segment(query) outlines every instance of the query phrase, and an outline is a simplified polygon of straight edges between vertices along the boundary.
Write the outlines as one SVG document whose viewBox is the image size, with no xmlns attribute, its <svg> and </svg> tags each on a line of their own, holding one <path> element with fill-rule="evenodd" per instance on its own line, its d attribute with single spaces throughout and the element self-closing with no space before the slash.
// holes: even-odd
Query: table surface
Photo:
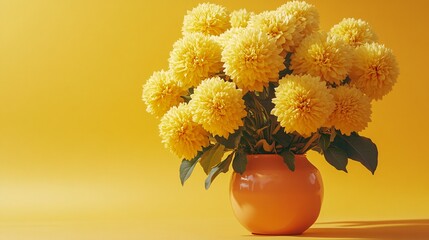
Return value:
<svg viewBox="0 0 429 240">
<path fill-rule="evenodd" d="M 263 236 L 250 234 L 233 219 L 221 218 L 213 219 L 188 219 L 184 222 L 177 219 L 161 219 L 126 221 L 78 221 L 48 222 L 4 223 L 0 224 L 0 239 L 17 240 L 39 240 L 60 239 L 65 240 L 77 239 L 81 240 L 98 239 L 108 240 L 125 239 L 131 240 L 138 239 L 253 239 L 261 238 L 270 239 L 394 239 L 409 240 L 429 239 L 429 219 L 387 220 L 319 222 L 300 236 Z"/>
</svg>

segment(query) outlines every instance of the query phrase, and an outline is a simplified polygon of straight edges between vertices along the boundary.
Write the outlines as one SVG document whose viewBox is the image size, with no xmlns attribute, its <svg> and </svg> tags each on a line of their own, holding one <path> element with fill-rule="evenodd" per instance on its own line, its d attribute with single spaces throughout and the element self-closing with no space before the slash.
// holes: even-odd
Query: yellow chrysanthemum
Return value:
<svg viewBox="0 0 429 240">
<path fill-rule="evenodd" d="M 275 90 L 276 97 L 272 100 L 275 106 L 271 113 L 279 118 L 280 125 L 284 127 L 286 132 L 291 133 L 295 131 L 305 137 L 309 136 L 325 123 L 335 106 L 332 96 L 322 80 L 320 82 L 320 78 L 307 75 L 297 76 L 299 75 L 287 75 L 279 81 L 279 85 Z"/>
<path fill-rule="evenodd" d="M 358 132 L 364 130 L 367 126 L 371 119 L 371 106 L 370 99 L 366 96 L 359 90 L 353 87 L 347 86 L 341 86 L 331 90 L 331 94 L 333 95 L 335 104 L 335 108 L 329 118 L 327 122 L 327 126 L 335 126 L 335 128 L 340 130 L 344 134 L 349 135 L 353 132 Z"/>
<path fill-rule="evenodd" d="M 243 126 L 243 122 L 242 118 L 246 116 L 247 114 L 245 110 L 244 100 L 242 98 L 242 90 L 237 88 L 233 82 L 226 82 L 222 79 L 218 77 L 214 77 L 205 80 L 195 89 L 190 101 L 189 105 L 192 109 L 194 121 L 201 124 L 205 129 L 214 135 L 222 136 L 226 138 L 241 126 Z"/>
<path fill-rule="evenodd" d="M 180 103 L 184 101 L 181 96 L 187 95 L 187 89 L 183 88 L 177 81 L 175 81 L 171 72 L 161 70 L 163 71 L 154 72 L 152 76 L 148 80 L 143 87 L 142 99 L 147 106 L 146 111 L 158 117 L 162 117 L 171 107 L 176 106 Z"/>
<path fill-rule="evenodd" d="M 309 74 L 315 76 L 320 76 L 322 80 L 332 83 L 338 84 L 346 78 L 352 65 L 353 57 L 353 52 L 350 46 L 348 46 L 345 42 L 338 38 L 328 36 L 326 33 L 318 32 L 309 36 L 303 40 L 300 46 L 296 49 L 296 53 L 291 57 L 291 68 L 295 74 Z"/>
<path fill-rule="evenodd" d="M 218 35 L 230 28 L 230 22 L 229 13 L 225 7 L 216 4 L 208 3 L 202 3 L 188 12 L 184 19 L 182 30 L 183 34 L 194 33 L 201 33 L 209 35 Z"/>
<path fill-rule="evenodd" d="M 229 29 L 217 37 L 216 36 L 216 41 L 224 48 L 228 45 L 230 40 L 235 38 L 233 37 L 235 36 L 239 36 L 247 29 L 245 28 L 236 28 L 234 27 Z"/>
<path fill-rule="evenodd" d="M 230 23 L 232 28 L 238 28 L 247 27 L 249 19 L 255 14 L 253 12 L 249 12 L 245 9 L 239 9 L 241 10 L 232 11 L 230 14 Z"/>
<path fill-rule="evenodd" d="M 276 10 L 283 13 L 283 14 L 290 15 L 295 19 L 295 30 L 293 34 L 293 41 L 295 46 L 299 46 L 302 40 L 307 36 L 319 30 L 319 15 L 317 10 L 315 6 L 304 1 L 299 1 L 296 0 L 285 3 Z"/>
<path fill-rule="evenodd" d="M 173 49 L 170 53 L 169 64 L 175 78 L 182 83 L 183 86 L 189 87 L 196 86 L 204 79 L 214 75 L 222 70 L 221 54 L 222 50 L 220 45 L 212 38 L 200 33 L 193 33 L 185 36 L 173 45 Z"/>
<path fill-rule="evenodd" d="M 284 58 L 289 51 L 290 53 L 294 45 L 293 39 L 293 35 L 295 28 L 296 23 L 295 18 L 280 11 L 265 11 L 251 18 L 248 25 L 249 28 L 253 28 L 264 32 L 276 40 L 277 45 L 283 49 L 282 55 Z"/>
<path fill-rule="evenodd" d="M 192 119 L 191 109 L 185 103 L 181 103 L 178 107 L 173 107 L 161 118 L 161 122 L 159 126 L 161 139 L 167 149 L 168 149 L 180 158 L 191 159 L 195 157 L 198 151 L 201 151 L 203 147 L 209 146 L 209 133 L 199 124 L 195 123 Z"/>
<path fill-rule="evenodd" d="M 280 55 L 282 49 L 277 46 L 275 39 L 269 37 L 263 32 L 253 29 L 246 29 L 238 34 L 234 34 L 222 52 L 222 60 L 224 63 L 225 73 L 232 78 L 239 88 L 243 89 L 244 92 L 251 91 L 262 91 L 264 86 L 267 86 L 270 81 L 274 82 L 278 80 L 278 72 L 284 69 L 285 67 L 283 63 L 284 59 Z"/>
<path fill-rule="evenodd" d="M 394 84 L 396 83 L 399 71 L 395 56 L 393 54 L 392 50 L 379 43 L 368 43 L 361 46 L 356 49 L 356 60 L 350 73 L 351 84 L 355 86 L 372 99 L 379 100 L 385 95 L 391 91 Z"/>
<path fill-rule="evenodd" d="M 337 24 L 332 27 L 329 33 L 331 35 L 336 36 L 342 39 L 352 47 L 357 47 L 365 43 L 369 43 L 376 42 L 377 38 L 375 33 L 367 22 L 360 19 L 348 18 L 344 18 L 341 22 Z"/>
</svg>

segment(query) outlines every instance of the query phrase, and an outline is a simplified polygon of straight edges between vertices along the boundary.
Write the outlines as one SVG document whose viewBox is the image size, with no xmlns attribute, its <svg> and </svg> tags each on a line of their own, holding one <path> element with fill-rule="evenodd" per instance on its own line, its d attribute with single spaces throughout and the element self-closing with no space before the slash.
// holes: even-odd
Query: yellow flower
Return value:
<svg viewBox="0 0 429 240">
<path fill-rule="evenodd" d="M 275 106 L 271 113 L 279 118 L 280 125 L 284 127 L 286 132 L 291 133 L 295 131 L 305 137 L 309 136 L 325 123 L 335 106 L 332 95 L 331 95 L 324 82 L 320 81 L 320 78 L 307 75 L 297 76 L 299 75 L 287 75 L 279 81 L 279 85 L 275 90 L 276 97 L 272 100 Z"/>
<path fill-rule="evenodd" d="M 221 53 L 222 50 L 220 45 L 215 40 L 208 36 L 198 33 L 193 33 L 185 36 L 173 45 L 173 50 L 170 52 L 169 65 L 176 79 L 181 82 L 183 86 L 189 87 L 196 86 L 204 79 L 214 75 L 222 70 Z"/>
<path fill-rule="evenodd" d="M 173 107 L 161 118 L 161 122 L 159 126 L 161 139 L 167 149 L 168 149 L 180 158 L 191 159 L 195 157 L 198 151 L 201 151 L 203 147 L 209 146 L 209 134 L 203 127 L 192 120 L 192 116 L 191 109 L 185 103 L 181 103 L 178 107 Z"/>
<path fill-rule="evenodd" d="M 230 14 L 230 23 L 232 28 L 236 28 L 247 27 L 249 19 L 255 14 L 253 12 L 249 12 L 245 9 L 239 9 L 241 10 L 232 11 Z"/>
<path fill-rule="evenodd" d="M 230 40 L 235 38 L 233 37 L 235 36 L 239 36 L 247 29 L 245 28 L 238 28 L 234 27 L 229 29 L 220 35 L 215 38 L 217 42 L 221 45 L 222 48 L 224 48 L 228 45 Z"/>
<path fill-rule="evenodd" d="M 230 26 L 229 18 L 229 14 L 225 7 L 216 4 L 208 3 L 202 3 L 187 13 L 184 19 L 182 30 L 183 34 L 194 33 L 198 32 L 209 35 L 218 35 L 222 33 L 227 30 Z"/>
<path fill-rule="evenodd" d="M 234 82 L 226 82 L 222 79 L 218 77 L 215 77 L 204 80 L 195 90 L 188 105 L 192 108 L 193 118 L 194 121 L 200 124 L 208 131 L 214 135 L 218 135 L 226 138 L 241 126 L 243 126 L 243 122 L 242 118 L 246 116 L 247 114 L 245 110 L 244 100 L 242 98 L 242 89 L 236 89 Z"/>
<path fill-rule="evenodd" d="M 183 88 L 177 81 L 175 81 L 171 72 L 161 70 L 163 71 L 154 72 L 152 76 L 148 80 L 143 87 L 142 99 L 147 106 L 146 111 L 158 117 L 162 117 L 171 107 L 176 106 L 180 103 L 184 101 L 181 97 L 188 94 L 187 89 Z"/>
<path fill-rule="evenodd" d="M 251 91 L 262 91 L 264 86 L 267 86 L 270 81 L 274 82 L 278 81 L 278 73 L 285 68 L 283 63 L 284 59 L 279 55 L 283 50 L 277 46 L 275 39 L 270 38 L 264 33 L 260 31 L 252 29 L 246 29 L 231 37 L 227 45 L 222 52 L 222 60 L 224 63 L 225 73 L 230 76 L 239 88 L 243 89 L 244 92 Z"/>
<path fill-rule="evenodd" d="M 344 134 L 349 135 L 353 132 L 358 132 L 364 130 L 367 126 L 371 119 L 371 106 L 370 99 L 366 96 L 359 90 L 353 87 L 345 86 L 341 86 L 331 90 L 331 94 L 333 95 L 335 103 L 335 108 L 329 118 L 327 122 L 327 126 L 335 126 L 335 128 L 340 130 Z"/>
<path fill-rule="evenodd" d="M 356 60 L 350 73 L 351 84 L 355 86 L 372 99 L 379 100 L 385 95 L 391 91 L 394 84 L 396 83 L 399 71 L 395 56 L 393 54 L 392 50 L 379 43 L 366 43 L 356 49 Z"/>
<path fill-rule="evenodd" d="M 304 1 L 300 1 L 294 0 L 295 1 L 290 1 L 284 4 L 276 10 L 287 15 L 291 15 L 295 20 L 295 27 L 296 29 L 293 34 L 293 41 L 295 46 L 299 46 L 302 40 L 307 36 L 319 30 L 319 15 L 315 6 L 308 3 Z"/>
<path fill-rule="evenodd" d="M 253 28 L 264 32 L 276 40 L 277 45 L 283 49 L 282 58 L 286 56 L 287 52 L 291 52 L 294 45 L 293 38 L 293 34 L 295 30 L 295 26 L 296 22 L 294 17 L 292 15 L 288 15 L 283 12 L 277 11 L 265 11 L 251 18 L 248 25 L 249 28 Z"/>
<path fill-rule="evenodd" d="M 339 84 L 346 78 L 352 65 L 353 57 L 352 49 L 339 38 L 327 36 L 326 33 L 319 32 L 311 35 L 304 39 L 301 44 L 296 50 L 296 52 L 291 59 L 291 68 L 295 74 L 309 74 L 315 76 L 320 76 L 322 80 L 332 83 Z"/>
<path fill-rule="evenodd" d="M 371 43 L 376 41 L 377 39 L 376 35 L 370 26 L 367 22 L 360 19 L 346 18 L 339 23 L 333 26 L 328 34 L 341 38 L 351 46 L 353 47 L 357 47 L 365 43 Z"/>
</svg>

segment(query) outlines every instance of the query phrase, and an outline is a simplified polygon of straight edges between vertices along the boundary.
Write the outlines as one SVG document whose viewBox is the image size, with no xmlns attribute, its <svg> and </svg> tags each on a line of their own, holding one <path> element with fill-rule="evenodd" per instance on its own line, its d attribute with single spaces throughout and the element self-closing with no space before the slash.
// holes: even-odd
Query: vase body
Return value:
<svg viewBox="0 0 429 240">
<path fill-rule="evenodd" d="M 270 154 L 247 155 L 248 161 L 246 171 L 242 174 L 233 172 L 232 176 L 230 190 L 230 198 L 234 214 L 242 225 L 254 234 L 281 235 L 297 235 L 302 233 L 310 227 L 316 220 L 320 212 L 323 196 L 323 183 L 318 169 L 311 164 L 307 159 L 305 155 L 295 155 L 295 171 L 290 171 L 280 155 Z"/>
</svg>

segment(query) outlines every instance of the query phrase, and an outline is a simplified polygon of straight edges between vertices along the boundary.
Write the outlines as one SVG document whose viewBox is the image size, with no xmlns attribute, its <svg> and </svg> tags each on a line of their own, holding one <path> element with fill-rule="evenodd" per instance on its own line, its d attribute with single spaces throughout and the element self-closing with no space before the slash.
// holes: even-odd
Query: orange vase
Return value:
<svg viewBox="0 0 429 240">
<path fill-rule="evenodd" d="M 233 172 L 231 182 L 230 195 L 233 211 L 240 223 L 251 232 L 255 234 L 278 235 L 297 235 L 302 233 L 310 227 L 316 220 L 319 214 L 323 197 L 323 183 L 318 169 L 309 162 L 305 155 L 295 155 L 295 171 L 290 171 L 284 162 L 281 156 L 273 154 L 247 155 L 248 162 L 246 170 L 243 174 Z"/>
</svg>

